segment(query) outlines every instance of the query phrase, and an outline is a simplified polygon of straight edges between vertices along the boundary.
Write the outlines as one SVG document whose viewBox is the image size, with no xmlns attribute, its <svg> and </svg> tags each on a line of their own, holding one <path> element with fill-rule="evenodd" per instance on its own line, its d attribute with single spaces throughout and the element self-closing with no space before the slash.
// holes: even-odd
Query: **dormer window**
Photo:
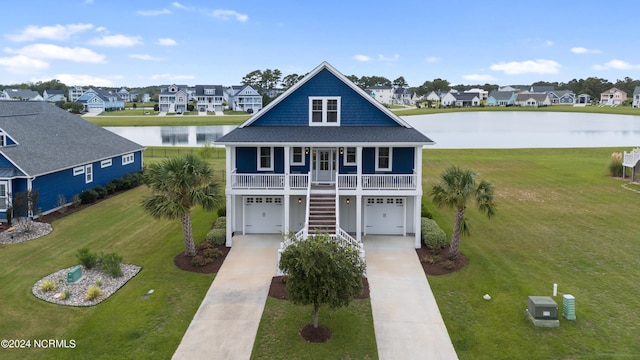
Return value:
<svg viewBox="0 0 640 360">
<path fill-rule="evenodd" d="M 340 126 L 340 97 L 309 97 L 309 126 Z"/>
<path fill-rule="evenodd" d="M 213 95 L 215 94 L 215 90 L 213 89 L 205 89 L 205 95 Z"/>
</svg>

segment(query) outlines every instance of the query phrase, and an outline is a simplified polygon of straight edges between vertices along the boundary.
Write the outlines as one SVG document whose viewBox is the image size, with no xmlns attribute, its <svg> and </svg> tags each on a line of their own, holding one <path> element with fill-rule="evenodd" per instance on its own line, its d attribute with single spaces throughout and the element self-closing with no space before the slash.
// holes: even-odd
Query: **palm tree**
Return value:
<svg viewBox="0 0 640 360">
<path fill-rule="evenodd" d="M 181 219 L 186 256 L 196 256 L 196 251 L 192 231 L 190 212 L 193 206 L 200 205 L 206 210 L 212 210 L 218 207 L 222 201 L 218 191 L 218 186 L 213 177 L 213 171 L 205 161 L 196 156 L 190 154 L 166 159 L 160 163 L 151 164 L 145 171 L 143 177 L 145 183 L 153 193 L 142 201 L 143 208 L 155 218 Z"/>
<path fill-rule="evenodd" d="M 491 182 L 483 179 L 476 187 L 476 179 L 477 173 L 470 170 L 453 166 L 442 172 L 440 183 L 433 186 L 431 190 L 430 194 L 434 203 L 439 207 L 456 208 L 456 213 L 452 237 L 448 257 L 455 260 L 459 255 L 459 250 L 461 235 L 469 235 L 469 225 L 465 216 L 465 212 L 469 198 L 473 195 L 480 211 L 490 218 L 494 215 L 496 206 L 493 201 L 494 197 L 494 188 Z"/>
</svg>

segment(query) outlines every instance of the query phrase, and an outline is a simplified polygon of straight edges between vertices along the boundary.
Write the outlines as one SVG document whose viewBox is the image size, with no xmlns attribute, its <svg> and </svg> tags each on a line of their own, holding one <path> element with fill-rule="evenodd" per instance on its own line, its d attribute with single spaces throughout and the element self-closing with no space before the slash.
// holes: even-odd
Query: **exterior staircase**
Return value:
<svg viewBox="0 0 640 360">
<path fill-rule="evenodd" d="M 312 191 L 309 200 L 309 209 L 308 228 L 310 233 L 317 232 L 335 234 L 336 232 L 336 208 L 335 192 L 316 192 Z"/>
</svg>

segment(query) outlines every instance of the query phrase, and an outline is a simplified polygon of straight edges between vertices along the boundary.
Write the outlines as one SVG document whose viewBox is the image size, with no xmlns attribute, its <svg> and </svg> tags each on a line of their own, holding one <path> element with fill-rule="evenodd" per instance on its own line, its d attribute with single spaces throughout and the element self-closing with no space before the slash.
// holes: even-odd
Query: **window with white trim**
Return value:
<svg viewBox="0 0 640 360">
<path fill-rule="evenodd" d="M 356 160 L 356 148 L 354 147 L 347 147 L 345 150 L 344 155 L 344 159 L 343 161 L 345 166 L 353 166 L 357 165 Z"/>
<path fill-rule="evenodd" d="M 91 183 L 93 180 L 92 164 L 89 164 L 85 166 L 85 182 L 87 183 Z"/>
<path fill-rule="evenodd" d="M 258 147 L 258 160 L 257 169 L 260 171 L 273 171 L 274 168 L 273 163 L 273 147 Z"/>
<path fill-rule="evenodd" d="M 376 162 L 375 166 L 377 171 L 390 171 L 392 168 L 392 149 L 389 147 L 377 147 L 376 150 Z"/>
<path fill-rule="evenodd" d="M 101 168 L 104 168 L 112 166 L 112 159 L 109 159 L 101 161 Z"/>
<path fill-rule="evenodd" d="M 0 133 L 0 147 L 2 147 L 6 146 L 6 136 L 3 132 L 1 135 Z"/>
<path fill-rule="evenodd" d="M 125 165 L 130 164 L 134 162 L 134 155 L 132 152 L 131 154 L 127 154 L 122 156 L 122 165 Z"/>
<path fill-rule="evenodd" d="M 304 148 L 300 147 L 292 147 L 291 150 L 291 165 L 305 165 L 305 163 Z"/>
<path fill-rule="evenodd" d="M 5 210 L 7 209 L 8 203 L 8 182 L 6 181 L 1 181 L 0 184 L 0 209 Z"/>
<path fill-rule="evenodd" d="M 340 97 L 309 97 L 309 126 L 340 126 Z"/>
<path fill-rule="evenodd" d="M 83 166 L 79 166 L 81 167 L 75 167 L 73 170 L 73 176 L 76 176 L 84 174 L 85 170 L 85 167 Z"/>
</svg>

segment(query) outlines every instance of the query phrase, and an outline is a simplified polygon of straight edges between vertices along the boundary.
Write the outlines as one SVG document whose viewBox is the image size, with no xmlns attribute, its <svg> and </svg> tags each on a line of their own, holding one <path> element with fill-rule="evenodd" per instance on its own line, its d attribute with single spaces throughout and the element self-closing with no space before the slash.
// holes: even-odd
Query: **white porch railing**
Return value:
<svg viewBox="0 0 640 360">
<path fill-rule="evenodd" d="M 309 183 L 310 173 L 308 174 L 292 174 L 288 176 L 289 181 L 289 185 L 291 189 L 305 189 L 308 187 Z"/>
<path fill-rule="evenodd" d="M 623 166 L 630 167 L 634 167 L 640 160 L 640 148 L 634 148 L 631 152 L 627 153 L 626 150 L 623 155 Z"/>
<path fill-rule="evenodd" d="M 362 175 L 362 189 L 386 189 L 409 190 L 416 189 L 416 173 L 411 174 L 388 174 Z"/>
<path fill-rule="evenodd" d="M 412 174 L 363 174 L 359 176 L 354 174 L 337 174 L 337 185 L 338 190 L 356 189 L 361 182 L 363 190 L 413 190 L 417 188 L 418 176 L 414 173 Z M 305 174 L 256 174 L 252 173 L 240 174 L 234 170 L 231 175 L 231 187 L 235 189 L 284 189 L 287 181 L 290 189 L 306 189 L 312 176 L 311 173 Z M 640 158 L 640 152 L 634 155 L 636 159 Z M 630 155 L 625 153 L 625 160 Z"/>
<path fill-rule="evenodd" d="M 231 175 L 231 187 L 239 189 L 263 189 L 284 188 L 285 174 L 240 174 L 233 172 Z"/>
</svg>

